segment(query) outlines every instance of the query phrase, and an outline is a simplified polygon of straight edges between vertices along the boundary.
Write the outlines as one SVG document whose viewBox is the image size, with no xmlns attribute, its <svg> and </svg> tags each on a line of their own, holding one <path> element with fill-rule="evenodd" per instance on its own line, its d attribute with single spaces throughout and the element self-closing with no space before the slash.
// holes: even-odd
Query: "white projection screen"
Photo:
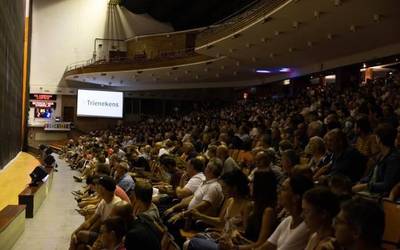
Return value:
<svg viewBox="0 0 400 250">
<path fill-rule="evenodd" d="M 95 117 L 118 118 L 123 118 L 123 92 L 100 91 L 92 90 L 86 90 L 78 89 L 77 108 L 77 117 Z"/>
</svg>

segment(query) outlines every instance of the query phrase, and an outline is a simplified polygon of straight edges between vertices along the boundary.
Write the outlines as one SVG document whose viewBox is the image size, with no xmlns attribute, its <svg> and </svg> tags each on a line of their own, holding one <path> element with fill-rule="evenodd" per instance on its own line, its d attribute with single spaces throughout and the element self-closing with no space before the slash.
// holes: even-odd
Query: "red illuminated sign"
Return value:
<svg viewBox="0 0 400 250">
<path fill-rule="evenodd" d="M 56 100 L 57 96 L 56 95 L 40 94 L 30 94 L 30 99 L 33 100 Z"/>
</svg>

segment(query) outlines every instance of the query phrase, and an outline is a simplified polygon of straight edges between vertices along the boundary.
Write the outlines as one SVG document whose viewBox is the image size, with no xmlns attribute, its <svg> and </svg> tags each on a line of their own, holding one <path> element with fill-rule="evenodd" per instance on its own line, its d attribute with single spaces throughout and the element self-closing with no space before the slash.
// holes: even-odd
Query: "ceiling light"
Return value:
<svg viewBox="0 0 400 250">
<path fill-rule="evenodd" d="M 270 21 L 273 19 L 270 17 L 266 17 L 265 19 L 264 17 L 263 23 L 265 23 Z"/>
<path fill-rule="evenodd" d="M 381 15 L 377 14 L 375 14 L 373 15 L 373 19 L 375 22 L 379 22 L 381 18 Z"/>
<path fill-rule="evenodd" d="M 269 70 L 258 69 L 257 71 L 256 69 L 256 73 L 268 74 L 272 72 Z"/>
<path fill-rule="evenodd" d="M 290 85 L 291 82 L 290 79 L 287 79 L 283 81 L 283 85 Z"/>
<path fill-rule="evenodd" d="M 290 68 L 282 68 L 278 71 L 284 73 L 290 72 Z"/>
<path fill-rule="evenodd" d="M 336 79 L 336 75 L 328 75 L 324 77 L 326 78 L 324 79 L 328 80 L 332 80 Z"/>
<path fill-rule="evenodd" d="M 367 67 L 366 63 L 363 63 L 363 68 L 366 68 Z"/>
<path fill-rule="evenodd" d="M 242 35 L 239 33 L 235 33 L 237 34 L 232 35 L 232 39 L 235 39 L 240 37 Z"/>
</svg>

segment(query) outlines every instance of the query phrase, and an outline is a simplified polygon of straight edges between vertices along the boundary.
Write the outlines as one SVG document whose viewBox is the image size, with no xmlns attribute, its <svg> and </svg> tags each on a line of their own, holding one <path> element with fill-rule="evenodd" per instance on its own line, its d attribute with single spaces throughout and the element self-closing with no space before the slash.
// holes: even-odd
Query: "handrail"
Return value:
<svg viewBox="0 0 400 250">
<path fill-rule="evenodd" d="M 253 1 L 236 11 L 232 14 L 229 15 L 221 20 L 220 20 L 213 24 L 216 25 L 224 23 L 243 13 L 247 10 L 251 8 L 252 6 L 257 4 L 258 3 L 262 1 L 263 0 L 255 0 Z"/>
<path fill-rule="evenodd" d="M 139 63 L 156 61 L 160 61 L 160 59 L 177 59 L 189 56 L 195 55 L 194 47 L 190 48 L 175 50 L 169 50 L 159 51 L 157 57 L 149 58 L 135 58 L 135 56 L 126 56 L 111 58 L 95 58 L 97 59 L 92 58 L 88 60 L 84 61 L 80 61 L 67 66 L 65 72 L 82 68 L 96 65 L 114 63 L 112 64 L 119 63 L 132 63 L 130 62 Z"/>
<path fill-rule="evenodd" d="M 218 39 L 232 34 L 248 25 L 249 25 L 264 17 L 266 15 L 286 2 L 290 1 L 292 0 L 261 0 L 255 4 L 252 8 L 247 11 L 228 20 L 224 23 L 220 25 L 215 25 L 211 26 L 207 29 L 197 35 L 196 46 L 199 47 L 205 45 Z"/>
</svg>

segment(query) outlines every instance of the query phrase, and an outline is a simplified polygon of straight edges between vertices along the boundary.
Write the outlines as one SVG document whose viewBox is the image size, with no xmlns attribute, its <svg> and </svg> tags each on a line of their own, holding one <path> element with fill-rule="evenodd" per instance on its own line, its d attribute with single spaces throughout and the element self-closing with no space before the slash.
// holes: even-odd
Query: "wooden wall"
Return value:
<svg viewBox="0 0 400 250">
<path fill-rule="evenodd" d="M 0 169 L 6 165 L 21 149 L 21 125 L 23 64 L 23 46 L 24 30 L 25 0 L 1 0 L 0 9 Z"/>
</svg>

